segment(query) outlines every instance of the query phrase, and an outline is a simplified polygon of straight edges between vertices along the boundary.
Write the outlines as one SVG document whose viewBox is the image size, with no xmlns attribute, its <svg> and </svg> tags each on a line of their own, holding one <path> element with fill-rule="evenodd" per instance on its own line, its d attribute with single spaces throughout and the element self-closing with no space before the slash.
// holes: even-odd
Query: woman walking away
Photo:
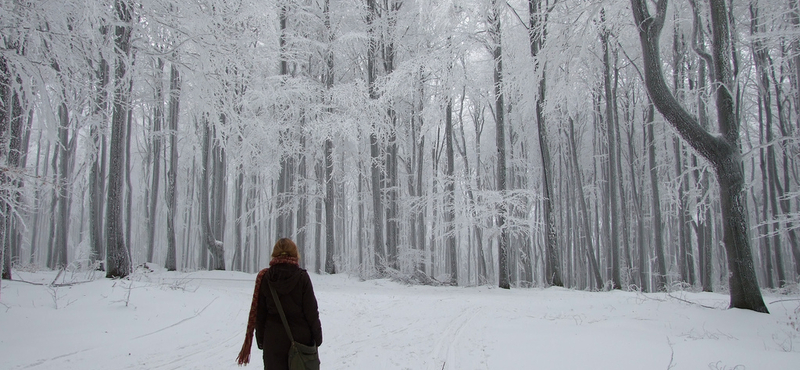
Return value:
<svg viewBox="0 0 800 370">
<path fill-rule="evenodd" d="M 274 246 L 269 266 L 258 273 L 248 321 L 246 338 L 236 362 L 240 365 L 249 363 L 252 335 L 254 330 L 258 348 L 263 351 L 264 368 L 270 370 L 281 370 L 288 369 L 288 355 L 291 343 L 269 286 L 275 290 L 295 342 L 311 346 L 322 344 L 322 332 L 317 303 L 310 278 L 306 270 L 299 268 L 299 256 L 296 244 L 288 238 L 281 238 Z"/>
</svg>

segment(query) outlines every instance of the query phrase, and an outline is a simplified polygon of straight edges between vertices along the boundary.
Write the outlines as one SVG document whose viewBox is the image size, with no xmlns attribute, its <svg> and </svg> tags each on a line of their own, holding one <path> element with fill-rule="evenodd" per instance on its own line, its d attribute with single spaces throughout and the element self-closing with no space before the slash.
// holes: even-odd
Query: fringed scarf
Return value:
<svg viewBox="0 0 800 370">
<path fill-rule="evenodd" d="M 255 288 L 251 304 L 246 331 L 246 337 L 242 347 L 237 357 L 237 363 L 239 366 L 246 365 L 250 362 L 250 355 L 252 344 L 253 335 L 255 330 L 257 313 L 258 297 L 261 283 L 265 274 L 267 273 L 268 269 L 267 267 L 259 272 L 256 279 Z M 282 263 L 299 265 L 299 259 L 295 257 L 282 256 L 274 257 L 269 264 L 271 266 Z"/>
</svg>

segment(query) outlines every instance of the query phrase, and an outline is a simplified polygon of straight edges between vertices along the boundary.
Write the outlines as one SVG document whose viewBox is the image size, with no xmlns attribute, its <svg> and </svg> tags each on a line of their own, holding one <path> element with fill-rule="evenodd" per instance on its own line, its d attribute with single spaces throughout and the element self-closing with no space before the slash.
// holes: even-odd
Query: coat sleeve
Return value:
<svg viewBox="0 0 800 370">
<path fill-rule="evenodd" d="M 263 341 L 264 329 L 266 320 L 267 312 L 267 305 L 266 298 L 261 289 L 259 289 L 257 295 L 257 310 L 256 319 L 255 334 L 257 346 L 259 349 L 263 350 Z M 256 285 L 261 288 L 261 284 L 265 278 L 266 273 L 260 273 L 257 278 Z"/>
<path fill-rule="evenodd" d="M 321 323 L 319 317 L 318 305 L 310 278 L 306 271 L 305 276 L 306 283 L 303 292 L 303 309 L 307 324 L 309 324 L 311 333 L 316 345 L 320 346 L 323 342 Z"/>
</svg>

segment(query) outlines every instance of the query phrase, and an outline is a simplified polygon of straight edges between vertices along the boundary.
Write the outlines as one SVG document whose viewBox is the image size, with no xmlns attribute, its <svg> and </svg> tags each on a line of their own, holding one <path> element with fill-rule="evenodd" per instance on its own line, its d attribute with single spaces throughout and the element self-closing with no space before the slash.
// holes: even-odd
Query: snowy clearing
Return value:
<svg viewBox="0 0 800 370">
<path fill-rule="evenodd" d="M 347 275 L 323 276 L 312 274 L 323 324 L 324 342 L 320 349 L 323 369 L 652 369 L 722 369 L 775 370 L 800 368 L 800 295 L 764 294 L 771 314 L 726 309 L 729 298 L 724 294 L 679 292 L 668 294 L 644 294 L 633 292 L 587 292 L 556 288 L 504 290 L 492 287 L 446 287 L 408 286 L 385 280 L 362 281 Z M 111 280 L 86 272 L 60 276 L 58 282 L 77 282 L 71 286 L 54 287 L 30 283 L 51 283 L 57 272 L 15 272 L 15 278 L 31 282 L 4 281 L 0 298 L 0 357 L 3 369 L 238 369 L 234 360 L 243 341 L 255 274 L 221 271 L 184 273 L 159 271 L 134 274 L 132 280 Z M 261 354 L 254 346 L 251 369 L 262 369 Z"/>
</svg>

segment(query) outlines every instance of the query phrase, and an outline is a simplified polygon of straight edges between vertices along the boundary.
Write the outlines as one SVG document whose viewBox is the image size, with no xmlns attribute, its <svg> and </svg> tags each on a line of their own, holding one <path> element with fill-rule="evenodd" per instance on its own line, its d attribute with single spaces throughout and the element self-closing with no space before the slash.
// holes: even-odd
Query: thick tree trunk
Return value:
<svg viewBox="0 0 800 370">
<path fill-rule="evenodd" d="M 651 16 L 645 0 L 631 0 L 633 15 L 639 32 L 643 55 L 646 86 L 653 102 L 668 122 L 673 125 L 686 142 L 712 163 L 716 171 L 719 182 L 723 223 L 723 241 L 728 255 L 729 284 L 732 307 L 768 312 L 759 289 L 748 236 L 747 218 L 745 212 L 744 181 L 739 144 L 739 134 L 731 91 L 730 39 L 727 8 L 724 0 L 710 0 L 713 37 L 713 52 L 714 72 L 716 87 L 718 121 L 722 137 L 715 137 L 701 127 L 696 118 L 690 115 L 675 99 L 667 87 L 662 74 L 658 39 L 667 9 L 667 0 L 658 0 L 655 15 Z"/>
<path fill-rule="evenodd" d="M 109 179 L 108 198 L 106 208 L 106 217 L 107 277 L 112 278 L 126 277 L 131 271 L 130 257 L 125 242 L 122 219 L 123 181 L 125 175 L 124 162 L 124 143 L 130 98 L 129 93 L 129 87 L 126 81 L 126 68 L 130 54 L 130 46 L 132 10 L 131 4 L 125 0 L 115 0 L 115 8 L 119 23 L 115 28 L 116 63 L 115 72 L 113 109 L 111 135 L 111 145 L 109 163 Z"/>
</svg>

